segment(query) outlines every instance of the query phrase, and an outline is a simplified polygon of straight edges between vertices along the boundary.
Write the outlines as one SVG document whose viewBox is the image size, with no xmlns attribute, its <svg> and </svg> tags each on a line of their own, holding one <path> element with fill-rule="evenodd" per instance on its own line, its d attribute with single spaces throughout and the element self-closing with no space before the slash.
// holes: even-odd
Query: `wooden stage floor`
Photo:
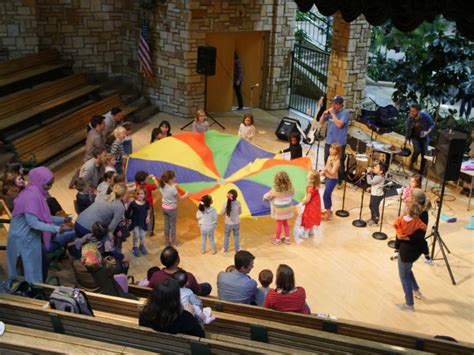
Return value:
<svg viewBox="0 0 474 355">
<path fill-rule="evenodd" d="M 304 286 L 312 312 L 330 313 L 338 317 L 432 335 L 449 335 L 459 340 L 472 342 L 474 319 L 474 255 L 473 232 L 462 227 L 469 223 L 472 213 L 467 211 L 467 198 L 459 194 L 459 190 L 447 189 L 448 198 L 443 207 L 443 212 L 457 216 L 457 223 L 440 222 L 441 235 L 451 251 L 448 258 L 458 285 L 452 286 L 444 261 L 438 259 L 433 266 L 424 265 L 422 257 L 414 266 L 414 272 L 424 297 L 423 301 L 415 300 L 416 313 L 406 313 L 398 310 L 394 305 L 405 301 L 399 279 L 396 261 L 389 260 L 393 250 L 388 247 L 386 241 L 379 241 L 372 238 L 373 228 L 356 228 L 350 223 L 359 216 L 360 190 L 347 189 L 346 208 L 351 212 L 348 218 L 335 217 L 330 222 L 323 222 L 317 243 L 307 240 L 300 244 L 273 246 L 270 241 L 275 225 L 270 216 L 243 220 L 241 224 L 241 247 L 256 255 L 255 266 L 250 275 L 256 280 L 261 269 L 267 268 L 275 272 L 279 263 L 286 263 L 295 270 L 297 285 Z M 182 267 L 194 273 L 199 281 L 209 281 L 213 286 L 213 295 L 217 294 L 215 287 L 217 273 L 233 263 L 233 250 L 225 254 L 221 252 L 223 240 L 223 218 L 220 217 L 216 235 L 216 241 L 219 252 L 215 255 L 199 253 L 200 238 L 195 217 L 196 206 L 187 199 L 179 204 L 177 230 Z M 274 131 L 281 117 L 288 115 L 288 111 L 267 112 L 256 108 L 254 112 L 257 131 L 256 144 L 274 152 L 287 147 L 287 143 L 277 140 Z M 157 224 L 157 235 L 146 240 L 149 255 L 132 259 L 130 273 L 137 279 L 142 278 L 151 265 L 160 265 L 159 256 L 163 246 L 161 209 L 157 192 L 155 209 Z M 71 176 L 82 160 L 83 152 L 53 167 L 56 179 L 52 193 L 68 212 L 73 210 L 74 191 L 66 188 Z M 147 122 L 134 127 L 133 144 L 135 150 L 149 143 L 151 130 L 163 119 L 169 120 L 173 128 L 171 132 L 176 133 L 187 121 L 160 113 Z M 384 231 L 390 236 L 395 236 L 391 224 L 397 215 L 398 196 L 387 199 L 384 222 Z M 225 133 L 236 133 L 244 111 L 221 114 L 216 116 L 226 127 Z M 341 208 L 342 190 L 336 190 L 333 195 L 335 209 Z M 363 219 L 369 218 L 368 197 L 363 212 Z M 57 273 L 63 276 L 72 275 L 67 269 Z M 124 247 L 126 252 L 130 251 L 131 237 Z M 6 268 L 4 253 L 1 258 L 4 273 Z M 435 218 L 430 215 L 430 229 Z M 314 159 L 314 151 L 309 155 Z"/>
</svg>

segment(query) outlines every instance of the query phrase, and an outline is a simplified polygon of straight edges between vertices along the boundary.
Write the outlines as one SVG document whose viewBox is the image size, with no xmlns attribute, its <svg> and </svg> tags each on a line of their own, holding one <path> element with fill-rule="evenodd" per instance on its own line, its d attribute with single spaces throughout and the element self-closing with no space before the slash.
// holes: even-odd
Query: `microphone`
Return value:
<svg viewBox="0 0 474 355">
<path fill-rule="evenodd" d="M 253 85 L 249 88 L 254 89 L 255 87 L 259 87 L 259 83 L 257 83 Z"/>
</svg>

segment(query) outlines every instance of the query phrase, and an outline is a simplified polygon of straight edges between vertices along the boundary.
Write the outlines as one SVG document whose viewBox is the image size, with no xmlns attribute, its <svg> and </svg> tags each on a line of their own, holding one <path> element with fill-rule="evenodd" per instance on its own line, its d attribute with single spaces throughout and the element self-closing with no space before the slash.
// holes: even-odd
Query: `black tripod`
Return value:
<svg viewBox="0 0 474 355">
<path fill-rule="evenodd" d="M 344 209 L 345 205 L 346 187 L 347 183 L 347 179 L 344 179 L 343 197 L 341 209 L 336 211 L 335 214 L 340 217 L 342 217 L 344 218 L 349 216 L 349 212 L 348 211 Z"/>
<path fill-rule="evenodd" d="M 213 122 L 209 125 L 211 126 L 214 124 L 216 124 L 220 126 L 221 128 L 225 130 L 225 127 L 211 115 L 207 112 L 207 81 L 208 75 L 205 75 L 204 95 L 204 110 L 206 114 L 207 118 L 211 119 Z M 194 122 L 194 119 L 192 120 L 182 127 L 181 126 L 180 130 L 183 130 Z"/>
<path fill-rule="evenodd" d="M 441 251 L 443 258 L 445 262 L 453 285 L 457 285 L 453 275 L 447 256 L 446 251 L 450 254 L 450 251 L 445 243 L 441 237 L 439 230 L 439 223 L 440 219 L 443 200 L 444 197 L 446 180 L 444 178 L 441 185 L 441 190 L 439 200 L 439 205 L 437 213 L 436 221 L 433 227 L 432 226 L 432 231 L 430 235 L 425 238 L 427 239 L 433 236 L 433 240 L 431 252 L 431 256 L 432 260 L 436 260 L 434 258 L 436 242 L 439 241 L 439 247 Z"/>
</svg>

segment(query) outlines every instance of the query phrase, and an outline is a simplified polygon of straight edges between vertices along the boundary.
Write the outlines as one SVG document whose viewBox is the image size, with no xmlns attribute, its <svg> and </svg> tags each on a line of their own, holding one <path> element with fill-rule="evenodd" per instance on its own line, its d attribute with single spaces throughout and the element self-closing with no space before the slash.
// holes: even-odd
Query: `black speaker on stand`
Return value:
<svg viewBox="0 0 474 355">
<path fill-rule="evenodd" d="M 283 117 L 278 126 L 275 132 L 275 134 L 278 138 L 282 140 L 289 141 L 290 135 L 294 132 L 299 132 L 298 128 L 299 122 L 297 119 L 295 119 L 287 117 Z"/>
<path fill-rule="evenodd" d="M 216 71 L 216 59 L 217 51 L 215 47 L 209 46 L 198 46 L 196 71 L 197 73 L 205 76 L 204 97 L 204 111 L 206 112 L 206 116 L 213 121 L 211 125 L 215 123 L 225 130 L 225 127 L 211 115 L 207 111 L 207 80 L 208 76 L 215 75 Z M 180 129 L 183 130 L 194 122 L 194 118 Z"/>
</svg>

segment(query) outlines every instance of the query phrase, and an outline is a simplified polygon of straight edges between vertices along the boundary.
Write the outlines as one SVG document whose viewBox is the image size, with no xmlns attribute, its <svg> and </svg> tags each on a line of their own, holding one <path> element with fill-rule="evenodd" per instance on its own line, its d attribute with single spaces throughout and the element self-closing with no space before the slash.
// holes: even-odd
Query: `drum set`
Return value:
<svg viewBox="0 0 474 355">
<path fill-rule="evenodd" d="M 369 134 L 356 127 L 350 127 L 349 132 L 348 143 L 346 147 L 346 175 L 348 181 L 354 183 L 359 181 L 363 178 L 367 168 L 372 165 L 373 160 L 378 160 L 385 161 L 387 165 L 389 175 L 394 173 L 389 169 L 395 155 L 405 155 L 403 153 L 405 149 L 373 140 Z"/>
</svg>

